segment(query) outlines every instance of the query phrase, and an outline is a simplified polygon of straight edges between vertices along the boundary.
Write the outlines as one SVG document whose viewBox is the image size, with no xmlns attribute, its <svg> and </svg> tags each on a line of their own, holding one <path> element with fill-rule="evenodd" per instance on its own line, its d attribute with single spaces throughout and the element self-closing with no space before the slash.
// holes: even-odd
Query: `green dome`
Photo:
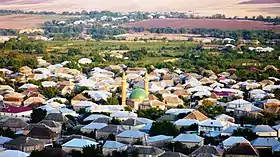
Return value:
<svg viewBox="0 0 280 157">
<path fill-rule="evenodd" d="M 140 88 L 137 88 L 133 90 L 129 97 L 130 99 L 134 99 L 143 100 L 148 99 L 148 94 L 144 89 Z"/>
</svg>

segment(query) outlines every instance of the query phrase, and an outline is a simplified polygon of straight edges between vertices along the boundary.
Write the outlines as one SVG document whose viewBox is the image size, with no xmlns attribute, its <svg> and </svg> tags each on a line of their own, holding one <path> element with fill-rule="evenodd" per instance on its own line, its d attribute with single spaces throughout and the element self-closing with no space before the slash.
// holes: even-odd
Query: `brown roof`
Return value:
<svg viewBox="0 0 280 157">
<path fill-rule="evenodd" d="M 11 118 L 9 118 L 2 120 L 1 121 L 0 125 L 1 127 L 16 128 L 23 128 L 28 125 L 26 122 L 19 118 L 9 117 Z"/>
<path fill-rule="evenodd" d="M 235 144 L 230 148 L 229 149 L 226 153 L 226 154 L 237 155 L 244 155 L 259 156 L 258 152 L 256 151 L 250 143 L 237 143 Z"/>
<path fill-rule="evenodd" d="M 79 94 L 77 95 L 76 96 L 71 99 L 73 100 L 86 101 L 90 100 L 81 94 Z"/>
<path fill-rule="evenodd" d="M 55 133 L 47 127 L 46 126 L 44 127 L 40 127 L 36 126 L 34 127 L 33 127 L 27 135 L 29 137 L 37 138 L 42 139 L 52 139 L 56 137 L 58 135 Z"/>
<path fill-rule="evenodd" d="M 67 121 L 67 118 L 62 115 L 62 113 L 51 113 L 47 114 L 47 116 L 43 119 L 46 120 L 51 120 L 57 122 L 63 122 Z"/>
<path fill-rule="evenodd" d="M 155 95 L 151 94 L 148 95 L 149 100 L 158 100 L 158 99 Z"/>
<path fill-rule="evenodd" d="M 194 111 L 188 114 L 184 119 L 193 119 L 201 121 L 208 119 L 208 117 L 199 111 L 195 110 Z"/>
<path fill-rule="evenodd" d="M 40 140 L 29 137 L 26 137 L 22 136 L 17 138 L 13 140 L 12 140 L 9 142 L 5 143 L 4 147 L 5 146 L 15 146 L 19 147 L 23 146 L 24 147 L 35 146 L 40 145 L 44 145 L 44 142 Z"/>
<path fill-rule="evenodd" d="M 264 104 L 264 110 L 267 112 L 277 114 L 275 113 L 280 113 L 280 102 L 270 102 L 272 103 L 268 103 Z"/>
<path fill-rule="evenodd" d="M 214 146 L 210 146 L 204 145 L 206 146 L 202 146 L 197 149 L 188 156 L 193 157 L 195 157 L 202 153 L 204 154 L 208 153 L 206 154 L 212 154 L 216 156 L 220 156 L 223 154 Z"/>
</svg>

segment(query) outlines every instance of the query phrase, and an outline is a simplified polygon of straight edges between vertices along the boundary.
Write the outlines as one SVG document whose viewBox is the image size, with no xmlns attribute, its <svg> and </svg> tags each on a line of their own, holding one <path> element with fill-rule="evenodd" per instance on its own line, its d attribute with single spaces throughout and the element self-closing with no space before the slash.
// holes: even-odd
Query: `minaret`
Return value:
<svg viewBox="0 0 280 157">
<path fill-rule="evenodd" d="M 127 91 L 127 84 L 126 79 L 127 79 L 125 75 L 125 73 L 124 71 L 122 78 L 121 87 L 122 85 L 122 105 L 126 105 L 126 101 Z"/>
<path fill-rule="evenodd" d="M 149 81 L 148 74 L 146 71 L 144 82 L 144 89 L 148 94 L 149 92 Z"/>
</svg>

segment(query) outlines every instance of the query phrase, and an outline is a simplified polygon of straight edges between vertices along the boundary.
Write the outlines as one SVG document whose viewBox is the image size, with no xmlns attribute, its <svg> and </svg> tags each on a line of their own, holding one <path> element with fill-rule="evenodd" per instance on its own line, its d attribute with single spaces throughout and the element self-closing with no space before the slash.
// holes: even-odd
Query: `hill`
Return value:
<svg viewBox="0 0 280 157">
<path fill-rule="evenodd" d="M 0 8 L 5 9 L 35 10 L 36 11 L 54 11 L 58 12 L 69 11 L 94 10 L 105 10 L 126 12 L 127 11 L 192 11 L 197 12 L 202 15 L 206 15 L 219 13 L 223 13 L 229 16 L 250 16 L 257 15 L 261 14 L 267 16 L 267 15 L 274 16 L 279 15 L 280 5 L 279 3 L 270 3 L 273 1 L 279 2 L 279 0 L 269 0 L 269 3 L 253 4 L 247 0 L 195 0 L 197 1 L 189 0 L 69 0 L 11 0 L 0 0 Z M 260 1 L 265 2 L 265 0 L 251 0 L 254 1 Z"/>
</svg>

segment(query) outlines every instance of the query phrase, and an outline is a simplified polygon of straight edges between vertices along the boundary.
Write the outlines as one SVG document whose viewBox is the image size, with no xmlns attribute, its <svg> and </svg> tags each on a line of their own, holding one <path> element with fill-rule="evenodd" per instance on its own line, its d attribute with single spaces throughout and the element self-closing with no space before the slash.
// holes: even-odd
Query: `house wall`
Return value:
<svg viewBox="0 0 280 157">
<path fill-rule="evenodd" d="M 277 137 L 277 132 L 256 132 L 257 135 L 261 137 Z"/>
<path fill-rule="evenodd" d="M 117 135 L 115 133 L 101 132 L 96 131 L 96 138 L 99 139 L 104 138 L 102 139 L 107 139 L 110 134 L 112 134 Z"/>
<path fill-rule="evenodd" d="M 259 156 L 247 155 L 225 155 L 225 157 L 257 157 Z"/>
<path fill-rule="evenodd" d="M 14 113 L 0 112 L 0 116 L 4 116 L 17 117 L 24 117 L 22 116 L 26 117 L 30 117 L 30 116 L 32 112 L 32 110 L 28 111 L 18 113 Z"/>
<path fill-rule="evenodd" d="M 132 138 L 120 137 L 116 137 L 116 141 L 126 143 L 134 143 L 139 140 L 144 141 L 144 138 Z"/>
<path fill-rule="evenodd" d="M 83 150 L 83 148 L 79 148 L 69 147 L 62 147 L 62 151 L 63 149 L 66 153 L 70 153 L 72 150 L 81 151 Z"/>
<path fill-rule="evenodd" d="M 190 142 L 182 142 L 186 147 L 190 148 L 198 145 L 199 146 L 203 146 L 204 145 L 204 141 L 202 139 L 202 141 L 198 143 Z"/>
<path fill-rule="evenodd" d="M 166 139 L 168 140 L 164 140 L 153 142 L 147 143 L 148 146 L 162 147 L 166 146 L 167 144 L 171 142 L 171 139 Z"/>
<path fill-rule="evenodd" d="M 116 149 L 104 148 L 102 149 L 104 157 L 105 156 L 112 155 L 113 151 L 121 152 L 126 150 L 127 148 L 127 146 L 126 146 Z"/>
</svg>

